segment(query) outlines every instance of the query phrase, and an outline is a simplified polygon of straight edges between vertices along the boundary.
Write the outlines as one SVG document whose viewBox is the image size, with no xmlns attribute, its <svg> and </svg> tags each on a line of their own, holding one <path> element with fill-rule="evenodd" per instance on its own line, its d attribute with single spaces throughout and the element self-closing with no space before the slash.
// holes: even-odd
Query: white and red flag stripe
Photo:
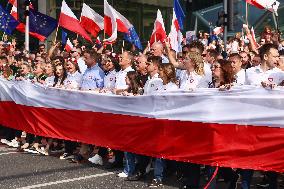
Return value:
<svg viewBox="0 0 284 189">
<path fill-rule="evenodd" d="M 255 47 L 258 48 L 261 46 L 257 43 L 255 35 L 254 29 L 252 26 L 251 30 L 252 42 L 253 42 Z"/>
<path fill-rule="evenodd" d="M 63 0 L 62 3 L 61 12 L 59 18 L 59 23 L 58 21 L 59 26 L 60 26 L 66 29 L 76 33 L 80 35 L 86 39 L 87 40 L 91 42 L 92 42 L 91 38 L 90 37 L 84 29 L 80 24 L 79 20 L 77 18 L 70 8 L 68 6 L 65 1 L 66 0 Z"/>
<path fill-rule="evenodd" d="M 105 32 L 109 37 L 108 39 L 104 39 L 104 42 L 111 43 L 115 42 L 117 38 L 117 36 L 118 26 L 116 21 L 117 17 L 116 12 L 113 8 L 107 1 L 108 0 L 104 0 L 104 28 Z"/>
<path fill-rule="evenodd" d="M 154 24 L 154 28 L 150 39 L 150 44 L 153 44 L 155 42 L 159 42 L 157 41 L 164 42 L 167 37 L 165 29 L 164 22 L 161 11 L 158 9 L 157 13 L 157 17 Z"/>
<path fill-rule="evenodd" d="M 279 9 L 280 2 L 276 0 L 246 0 L 246 2 L 260 9 L 266 9 L 272 12 L 273 12 L 277 13 L 278 7 Z"/>
<path fill-rule="evenodd" d="M 197 89 L 191 92 L 177 91 L 166 94 L 162 93 L 154 95 L 137 96 L 133 97 L 97 94 L 91 91 L 75 91 L 53 88 L 48 88 L 26 81 L 19 82 L 7 81 L 0 78 L 0 124 L 40 136 L 69 140 L 106 147 L 114 149 L 173 160 L 216 166 L 259 170 L 284 172 L 284 105 L 284 89 L 280 88 L 273 91 L 251 86 L 234 87 L 229 91 L 221 92 L 217 89 Z"/>
<path fill-rule="evenodd" d="M 94 10 L 84 3 L 83 6 L 81 15 L 80 19 L 80 23 L 82 27 L 94 37 L 96 38 L 99 32 L 104 29 L 104 18 L 94 11 Z"/>
<path fill-rule="evenodd" d="M 171 30 L 168 36 L 171 47 L 171 48 L 177 52 L 181 52 L 182 51 L 182 47 L 181 44 L 183 40 L 183 36 L 180 30 L 180 28 L 176 15 L 174 8 L 173 11 L 173 16 Z"/>
<path fill-rule="evenodd" d="M 117 38 L 117 33 L 118 31 L 124 33 L 129 33 L 129 28 L 130 30 L 133 26 L 128 20 L 111 6 L 107 1 L 108 0 L 104 0 L 104 27 L 106 34 L 108 34 L 110 36 L 109 38 L 104 40 L 104 42 L 111 43 L 115 42 Z"/>
<path fill-rule="evenodd" d="M 18 15 L 17 6 L 18 8 L 17 4 L 17 0 L 9 0 L 9 2 L 12 6 L 11 13 L 10 13 L 17 21 L 18 19 Z"/>
<path fill-rule="evenodd" d="M 70 52 L 74 47 L 72 43 L 68 37 L 65 47 L 65 50 L 68 52 Z"/>
</svg>

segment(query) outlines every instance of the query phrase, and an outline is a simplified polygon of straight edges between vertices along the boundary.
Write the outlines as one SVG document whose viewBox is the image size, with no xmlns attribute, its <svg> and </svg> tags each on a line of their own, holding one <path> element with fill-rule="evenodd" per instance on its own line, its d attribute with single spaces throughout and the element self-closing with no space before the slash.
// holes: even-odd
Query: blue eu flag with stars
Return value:
<svg viewBox="0 0 284 189">
<path fill-rule="evenodd" d="M 36 11 L 32 9 L 30 9 L 30 15 L 29 13 L 30 19 L 30 32 L 33 32 L 41 35 L 46 37 L 47 38 L 57 27 L 57 20 L 51 17 Z"/>
<path fill-rule="evenodd" d="M 9 35 L 12 35 L 12 33 L 14 30 L 19 24 L 20 23 L 16 20 L 0 5 L 0 30 L 4 32 Z"/>
<path fill-rule="evenodd" d="M 131 43 L 132 44 L 134 44 L 138 49 L 142 50 L 142 47 L 140 39 L 134 28 L 135 27 L 133 27 L 129 29 L 127 34 L 124 35 L 124 39 Z"/>
</svg>

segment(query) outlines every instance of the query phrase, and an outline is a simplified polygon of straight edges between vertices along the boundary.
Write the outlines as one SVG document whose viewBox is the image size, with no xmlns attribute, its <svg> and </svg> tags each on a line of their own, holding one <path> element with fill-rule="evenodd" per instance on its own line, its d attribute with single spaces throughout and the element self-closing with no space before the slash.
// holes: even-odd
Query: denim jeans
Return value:
<svg viewBox="0 0 284 189">
<path fill-rule="evenodd" d="M 136 154 L 135 154 L 128 152 L 124 152 L 125 156 L 126 163 L 125 165 L 124 172 L 129 176 L 133 175 L 135 171 L 135 166 L 136 166 L 135 162 Z"/>
<path fill-rule="evenodd" d="M 241 188 L 244 189 L 250 189 L 250 185 L 254 171 L 252 170 L 248 170 L 242 169 L 241 171 L 240 169 L 241 179 Z"/>
<path fill-rule="evenodd" d="M 160 181 L 164 180 L 163 179 L 165 167 L 165 160 L 161 158 L 157 158 L 155 159 L 154 172 L 154 178 Z"/>
</svg>

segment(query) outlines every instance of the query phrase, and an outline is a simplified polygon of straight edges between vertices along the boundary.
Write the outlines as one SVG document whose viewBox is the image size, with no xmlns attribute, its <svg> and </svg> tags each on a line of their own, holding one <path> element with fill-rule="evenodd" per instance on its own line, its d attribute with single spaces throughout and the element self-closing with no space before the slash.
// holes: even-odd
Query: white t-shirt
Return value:
<svg viewBox="0 0 284 189">
<path fill-rule="evenodd" d="M 86 72 L 87 66 L 88 65 L 86 65 L 84 60 L 82 60 L 84 59 L 80 57 L 77 61 L 78 63 L 79 68 L 82 74 L 84 74 L 85 70 Z"/>
<path fill-rule="evenodd" d="M 55 76 L 49 76 L 51 77 L 47 77 L 45 80 L 45 86 L 47 87 L 51 87 L 55 84 L 54 83 Z"/>
<path fill-rule="evenodd" d="M 104 77 L 104 88 L 110 89 L 114 89 L 115 87 L 116 80 L 116 76 L 117 72 L 114 70 L 110 72 Z"/>
<path fill-rule="evenodd" d="M 184 70 L 181 75 L 180 85 L 180 89 L 184 90 L 188 90 L 196 88 L 208 88 L 209 85 L 206 80 L 205 76 L 198 75 L 196 72 L 191 72 L 189 75 L 188 72 L 185 70 Z"/>
<path fill-rule="evenodd" d="M 129 67 L 125 68 L 127 69 L 121 70 L 118 72 L 117 72 L 116 76 L 115 89 L 127 89 L 128 87 L 128 85 L 127 85 L 125 80 L 126 78 L 127 73 L 130 71 L 134 71 L 134 70 L 130 65 Z"/>
<path fill-rule="evenodd" d="M 68 73 L 67 77 L 64 81 L 63 83 L 65 88 L 68 89 L 79 89 L 81 82 L 82 78 L 82 74 L 77 71 L 76 72 L 72 74 Z"/>
<path fill-rule="evenodd" d="M 211 82 L 212 84 L 212 75 L 211 64 L 206 62 L 204 62 L 204 74 L 205 74 L 204 78 L 204 82 L 208 83 L 206 84 L 208 85 L 204 87 L 206 88 L 208 87 Z"/>
<path fill-rule="evenodd" d="M 144 93 L 145 95 L 149 95 L 154 93 L 158 91 L 163 85 L 163 83 L 162 79 L 157 76 L 159 76 L 157 72 L 152 78 L 149 77 L 145 84 L 144 89 Z"/>
<path fill-rule="evenodd" d="M 277 84 L 280 84 L 284 79 L 284 72 L 277 68 L 276 67 L 272 69 L 265 72 L 261 69 L 260 65 L 258 66 L 249 68 L 246 72 L 246 84 L 251 85 L 261 85 L 261 82 L 269 82 Z"/>
<path fill-rule="evenodd" d="M 236 74 L 235 79 L 236 79 L 235 84 L 240 85 L 245 85 L 246 79 L 246 71 L 243 69 L 242 69 Z"/>
<path fill-rule="evenodd" d="M 177 91 L 179 89 L 177 85 L 175 83 L 171 82 L 170 82 L 167 84 L 162 86 L 162 88 L 158 91 L 160 92 L 164 92 L 162 91 L 166 92 L 169 91 L 167 92 L 172 91 Z"/>
</svg>

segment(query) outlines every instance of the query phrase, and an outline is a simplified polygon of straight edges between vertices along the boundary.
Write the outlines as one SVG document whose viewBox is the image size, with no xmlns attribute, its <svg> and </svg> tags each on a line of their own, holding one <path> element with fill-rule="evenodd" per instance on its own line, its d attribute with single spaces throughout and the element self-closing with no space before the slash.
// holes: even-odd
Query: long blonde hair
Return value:
<svg viewBox="0 0 284 189">
<path fill-rule="evenodd" d="M 187 52 L 185 56 L 189 58 L 193 63 L 195 66 L 194 71 L 199 75 L 204 75 L 204 62 L 202 57 L 199 53 L 195 52 Z"/>
</svg>

